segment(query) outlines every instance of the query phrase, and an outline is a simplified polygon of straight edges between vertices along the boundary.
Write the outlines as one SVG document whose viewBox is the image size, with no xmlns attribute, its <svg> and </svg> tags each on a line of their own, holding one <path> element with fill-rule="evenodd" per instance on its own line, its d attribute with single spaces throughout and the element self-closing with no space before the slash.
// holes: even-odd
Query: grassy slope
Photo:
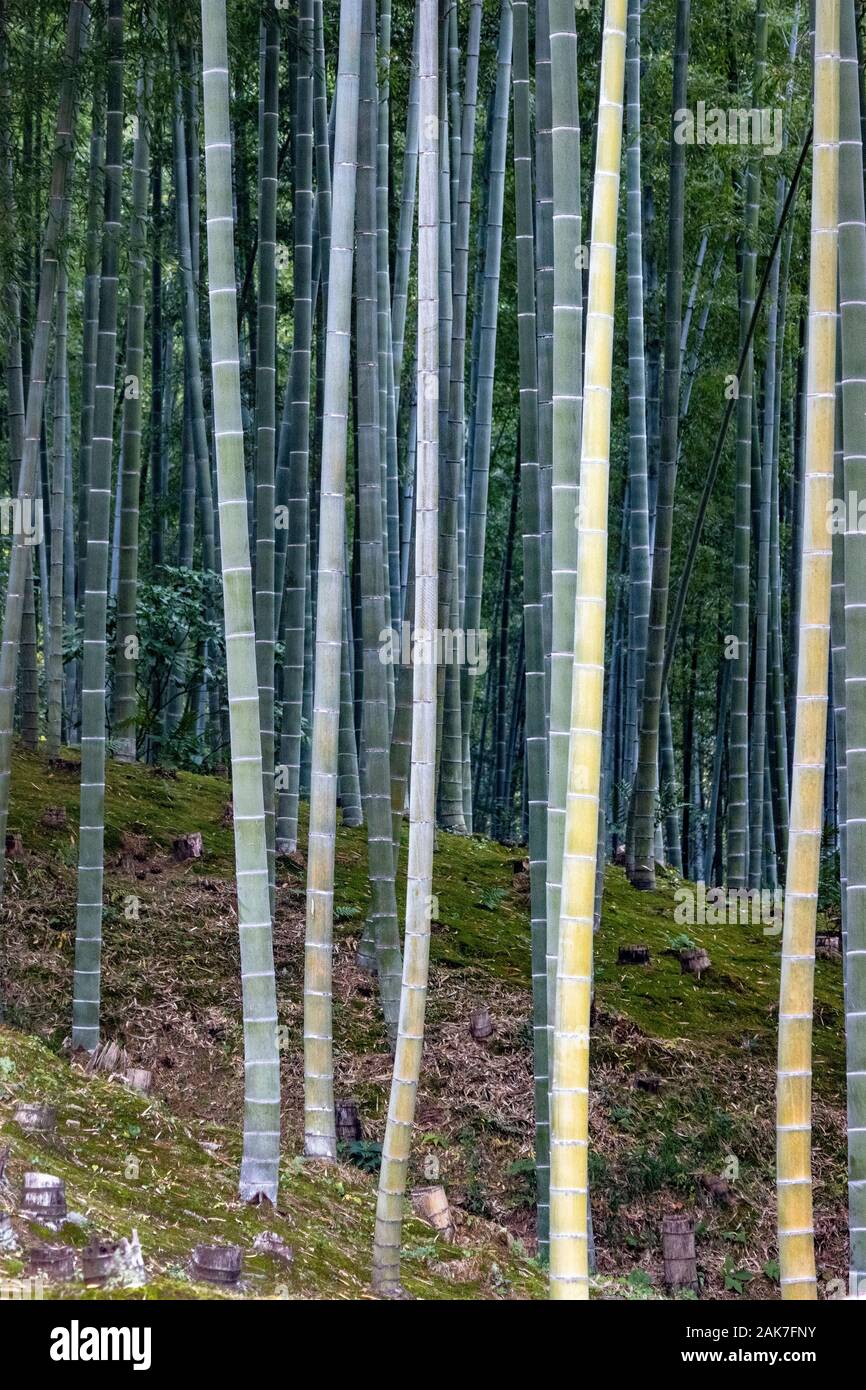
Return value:
<svg viewBox="0 0 866 1390">
<path fill-rule="evenodd" d="M 109 766 L 104 1034 L 122 1040 L 134 1062 L 154 1068 L 156 1101 L 145 1102 L 112 1083 L 87 1078 L 56 1056 L 66 1034 L 74 920 L 77 772 L 19 752 L 15 760 L 11 827 L 22 833 L 26 859 L 10 863 L 4 926 L 8 1022 L 49 1046 L 7 1032 L 0 1047 L 16 1069 L 1 1080 L 0 1111 L 16 1177 L 47 1141 L 24 1138 L 10 1120 L 12 1098 L 62 1098 L 59 1142 L 41 1161 L 67 1178 L 72 1208 L 93 1211 L 94 1226 L 119 1235 L 137 1223 L 157 1278 L 150 1293 L 197 1296 L 185 1273 L 187 1254 L 208 1229 L 248 1247 L 263 1218 L 232 1203 L 241 1079 L 230 829 L 222 824 L 229 788 L 220 778 L 160 776 L 141 767 Z M 709 1294 L 772 1297 L 773 1074 L 779 942 L 756 927 L 682 927 L 674 921 L 673 883 L 641 896 L 611 867 L 597 949 L 592 1172 L 599 1261 L 607 1296 L 642 1296 L 659 1283 L 658 1229 L 663 1211 L 683 1207 L 698 1215 L 700 1261 Z M 434 870 L 439 909 L 433 932 L 429 1025 L 412 1182 L 425 1181 L 425 1164 L 435 1160 L 461 1221 L 460 1249 L 443 1250 L 417 1222 L 408 1231 L 407 1285 L 425 1297 L 533 1297 L 543 1290 L 538 1268 L 523 1257 L 521 1240 L 531 1249 L 531 1047 L 526 874 L 514 872 L 513 853 L 483 841 L 440 834 Z M 267 1219 L 296 1249 L 289 1277 L 261 1255 L 250 1264 L 253 1296 L 364 1296 L 373 1209 L 373 1179 L 346 1165 L 329 1175 L 289 1161 L 278 1214 Z M 354 968 L 353 950 L 368 896 L 365 831 L 338 832 L 335 974 L 337 1092 L 360 1100 L 369 1138 L 382 1139 L 389 1066 L 372 983 Z M 816 985 L 816 1204 L 819 1262 L 828 1277 L 844 1269 L 844 1141 L 841 983 L 838 965 L 819 962 Z M 299 1151 L 303 866 L 289 863 L 281 873 L 275 948 L 286 1047 L 283 1079 L 287 1155 Z M 665 951 L 683 931 L 709 951 L 714 969 L 699 985 Z M 169 852 L 175 834 L 202 830 L 207 854 L 202 862 L 173 866 Z M 479 1002 L 492 1009 L 498 1032 L 488 1045 L 467 1038 L 467 1013 Z M 701 1176 L 732 1173 L 730 1206 L 702 1196 Z M 617 966 L 618 946 L 638 942 L 651 946 L 650 967 Z M 46 805 L 66 806 L 70 828 L 51 832 L 40 823 Z M 657 1095 L 634 1089 L 634 1075 L 649 1070 L 663 1079 Z M 132 1147 L 142 1163 L 138 1182 L 122 1177 Z M 216 1156 L 201 1148 L 201 1138 L 220 1144 Z"/>
</svg>

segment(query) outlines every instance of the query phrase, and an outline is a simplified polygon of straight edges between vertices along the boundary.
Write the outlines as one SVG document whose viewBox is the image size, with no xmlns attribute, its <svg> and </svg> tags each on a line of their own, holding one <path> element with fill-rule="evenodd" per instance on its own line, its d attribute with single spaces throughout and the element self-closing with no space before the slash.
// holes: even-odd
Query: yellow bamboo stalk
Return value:
<svg viewBox="0 0 866 1390">
<path fill-rule="evenodd" d="M 567 795 L 557 969 L 551 1122 L 550 1296 L 557 1299 L 588 1299 L 588 1110 L 590 997 L 603 707 L 611 395 L 619 185 L 622 137 L 627 0 L 606 0 L 604 23 L 591 241 L 578 518 L 578 549 Z"/>
<path fill-rule="evenodd" d="M 839 0 L 819 0 L 814 47 L 815 105 L 810 270 L 805 489 L 795 733 L 781 969 L 777 1085 L 777 1184 L 780 1281 L 783 1299 L 814 1300 L 817 1296 L 814 1250 L 811 1165 L 811 1067 L 815 932 L 823 810 L 823 787 L 828 688 L 831 582 L 831 541 L 827 521 L 832 500 L 836 370 L 837 256 L 839 137 Z"/>
</svg>

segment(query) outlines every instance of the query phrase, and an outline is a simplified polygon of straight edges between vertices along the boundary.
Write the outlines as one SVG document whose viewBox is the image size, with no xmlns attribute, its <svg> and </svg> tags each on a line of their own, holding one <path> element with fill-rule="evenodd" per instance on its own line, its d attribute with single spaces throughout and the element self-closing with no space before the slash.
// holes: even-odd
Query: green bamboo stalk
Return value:
<svg viewBox="0 0 866 1390">
<path fill-rule="evenodd" d="M 63 633 L 65 494 L 67 461 L 66 438 L 69 413 L 67 348 L 67 279 L 65 266 L 61 266 L 58 278 L 55 341 L 53 430 L 51 464 L 51 510 L 50 617 L 46 666 L 48 693 L 47 744 L 49 755 L 56 756 L 62 740 L 63 704 Z"/>
<path fill-rule="evenodd" d="M 548 1025 L 552 1031 L 554 1025 L 563 846 L 565 824 L 577 554 L 577 510 L 581 432 L 583 363 L 582 232 L 580 177 L 580 139 L 574 7 L 570 0 L 549 0 L 550 37 L 553 200 L 552 486 L 552 632 L 548 750 L 547 910 Z"/>
<path fill-rule="evenodd" d="M 749 875 L 749 788 L 750 580 L 752 428 L 754 384 L 754 353 L 750 347 L 738 379 L 734 543 L 733 635 L 736 640 L 732 693 L 729 765 L 728 828 L 728 883 L 731 888 L 746 887 Z M 740 343 L 745 340 L 755 301 L 758 228 L 762 151 L 751 158 L 747 171 L 740 293 Z M 753 105 L 758 107 L 764 80 L 767 46 L 767 10 L 765 0 L 757 0 L 754 52 Z M 756 768 L 756 793 L 760 796 L 757 779 L 763 777 L 763 746 L 760 769 Z M 760 856 L 760 841 L 755 852 Z M 756 820 L 756 833 L 761 834 Z"/>
<path fill-rule="evenodd" d="M 114 697 L 115 755 L 120 761 L 135 762 L 137 701 L 136 682 L 138 643 L 136 632 L 139 559 L 139 505 L 144 367 L 145 304 L 144 299 L 147 244 L 147 219 L 150 177 L 150 102 L 152 82 L 149 75 L 139 80 L 137 91 L 136 130 L 133 152 L 126 357 L 121 456 L 121 504 L 120 569 L 118 578 Z"/>
<path fill-rule="evenodd" d="M 467 525 L 466 560 L 466 592 L 462 627 L 467 634 L 476 634 L 480 630 L 485 544 L 488 503 L 499 287 L 513 31 L 511 4 L 503 0 L 500 16 L 496 81 L 493 103 L 489 172 L 489 193 L 484 252 L 484 281 L 481 311 L 476 398 L 473 403 L 471 492 Z M 470 730 L 477 668 L 467 664 L 461 670 L 461 721 L 464 728 Z"/>
<path fill-rule="evenodd" d="M 276 1203 L 279 1165 L 280 1089 L 276 999 L 262 779 L 261 747 L 241 409 L 232 205 L 232 148 L 229 112 L 229 80 L 225 0 L 201 0 L 210 333 L 212 353 L 214 440 L 216 455 L 232 772 L 233 805 L 244 1024 L 245 1103 L 243 1152 L 239 1186 L 240 1196 L 247 1200 L 261 1193 Z"/>
<path fill-rule="evenodd" d="M 368 920 L 374 943 L 383 1013 L 389 1037 L 395 1040 L 399 1010 L 401 963 L 391 819 L 390 726 L 388 707 L 388 673 L 382 644 L 391 624 L 387 620 L 382 512 L 379 412 L 381 401 L 378 376 L 381 362 L 377 349 L 378 291 L 377 279 L 378 229 L 376 186 L 378 123 L 376 78 L 377 60 L 374 0 L 363 0 L 361 47 L 356 223 L 357 243 L 356 269 L 357 453 L 364 679 L 363 736 L 365 758 L 364 815 L 367 827 L 371 904 Z"/>
<path fill-rule="evenodd" d="M 866 536 L 859 529 L 856 516 L 848 517 L 844 539 L 844 579 L 845 699 L 847 726 L 851 732 L 846 755 L 846 908 L 847 948 L 845 953 L 848 1132 L 848 1187 L 851 1293 L 861 1292 L 866 1272 L 866 886 L 866 753 L 860 733 L 866 725 Z M 861 92 L 858 77 L 854 0 L 844 0 L 841 6 L 839 252 L 844 474 L 844 487 L 836 496 L 866 497 L 866 216 L 864 208 Z"/>
<path fill-rule="evenodd" d="M 277 608 L 275 582 L 276 304 L 276 254 L 279 94 L 279 28 L 276 11 L 269 7 L 261 26 L 263 48 L 260 103 L 261 146 L 259 172 L 258 275 L 255 401 L 256 441 L 255 514 L 256 530 L 255 605 L 256 649 L 261 725 L 263 790 L 271 904 L 272 913 L 275 905 L 275 854 L 274 721 L 275 678 L 274 671 Z"/>
<path fill-rule="evenodd" d="M 680 385 L 680 348 L 683 269 L 683 229 L 685 173 L 685 146 L 675 140 L 676 114 L 686 106 L 690 10 L 690 0 L 677 0 L 674 81 L 672 97 L 671 146 L 671 169 L 665 321 L 665 361 L 663 391 L 661 447 L 655 516 L 652 579 L 637 772 L 633 793 L 634 857 L 632 881 L 637 888 L 652 889 L 655 885 L 653 854 L 658 773 L 660 711 L 663 687 L 662 672 L 668 600 L 674 500 L 677 468 Z"/>
<path fill-rule="evenodd" d="M 295 134 L 294 221 L 294 323 L 290 380 L 291 418 L 285 576 L 282 602 L 284 627 L 283 700 L 283 729 L 287 737 L 285 764 L 288 785 L 280 800 L 276 837 L 277 853 L 289 853 L 296 848 L 304 671 L 304 650 L 309 476 L 310 397 L 313 294 L 312 276 L 313 202 L 313 61 L 314 25 L 312 0 L 302 0 L 299 13 Z"/>
<path fill-rule="evenodd" d="M 99 309 L 101 250 L 101 223 L 104 200 L 104 169 L 105 159 L 103 78 L 97 75 L 93 97 L 90 140 L 83 313 L 80 426 L 78 450 L 79 493 L 78 580 L 77 586 L 79 607 L 83 606 L 84 599 L 89 497 L 90 464 L 92 452 L 95 374 Z"/>
<path fill-rule="evenodd" d="M 99 1043 L 103 889 L 106 732 L 106 659 L 107 581 L 115 390 L 120 217 L 122 209 L 123 114 L 123 0 L 108 0 L 106 26 L 108 50 L 107 70 L 105 195 L 93 433 L 90 476 L 86 576 L 83 630 L 80 820 L 72 1043 L 91 1052 Z"/>
<path fill-rule="evenodd" d="M 538 1240 L 541 1257 L 547 1256 L 549 1228 L 549 1146 L 546 933 L 545 887 L 546 877 L 546 812 L 547 780 L 543 629 L 540 482 L 538 456 L 538 388 L 536 338 L 535 262 L 529 62 L 529 9 L 527 0 L 514 0 L 513 94 L 515 206 L 518 305 L 517 309 L 520 386 L 521 493 L 523 510 L 523 540 L 526 713 L 525 738 L 527 778 L 533 1004 L 535 1135 Z"/>
<path fill-rule="evenodd" d="M 641 154 L 640 32 L 641 0 L 628 0 L 626 75 L 627 89 L 627 242 L 629 429 L 629 626 L 624 762 L 624 781 L 632 782 L 637 757 L 638 711 L 641 707 L 651 584 L 647 473 L 646 392 L 643 275 Z M 626 854 L 633 860 L 633 837 Z"/>
</svg>

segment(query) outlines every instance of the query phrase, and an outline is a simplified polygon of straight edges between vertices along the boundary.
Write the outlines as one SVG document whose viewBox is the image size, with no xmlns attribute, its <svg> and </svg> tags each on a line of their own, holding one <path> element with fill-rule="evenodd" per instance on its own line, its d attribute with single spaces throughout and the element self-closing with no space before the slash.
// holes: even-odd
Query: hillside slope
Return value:
<svg viewBox="0 0 866 1390">
<path fill-rule="evenodd" d="M 13 1069 L 0 1073 L 0 1111 L 14 1185 L 33 1160 L 67 1178 L 71 1208 L 92 1214 L 91 1230 L 124 1235 L 136 1224 L 156 1275 L 151 1294 L 196 1296 L 185 1270 L 189 1251 L 212 1230 L 249 1248 L 263 1216 L 233 1203 L 242 1081 L 239 985 L 226 781 L 115 764 L 109 766 L 103 1032 L 154 1073 L 153 1099 L 145 1101 L 115 1083 L 86 1076 L 59 1055 L 67 1035 L 74 932 L 77 778 L 74 755 L 50 767 L 42 756 L 16 754 L 10 828 L 21 837 L 20 856 L 9 862 L 0 947 L 6 1025 L 0 1048 Z M 667 1209 L 696 1211 L 703 1290 L 712 1297 L 775 1297 L 773 1185 L 775 1021 L 779 943 L 759 926 L 683 927 L 676 924 L 673 881 L 651 896 L 634 893 L 617 867 L 607 872 L 602 927 L 597 939 L 590 1162 L 601 1296 L 662 1296 L 659 1228 Z M 482 840 L 439 834 L 433 870 L 439 911 L 433 927 L 428 1027 L 411 1181 L 421 1185 L 438 1171 L 458 1219 L 458 1246 L 448 1250 L 419 1222 L 407 1226 L 407 1287 L 421 1297 L 534 1297 L 543 1294 L 544 1276 L 534 1261 L 529 967 L 528 878 L 518 853 Z M 275 948 L 283 1048 L 284 1174 L 279 1213 L 267 1217 L 297 1252 L 289 1278 L 262 1255 L 254 1259 L 248 1296 L 365 1296 L 367 1286 L 376 1177 L 346 1161 L 330 1174 L 292 1158 L 302 1147 L 303 854 L 280 863 Z M 334 969 L 337 1095 L 358 1100 L 366 1133 L 354 1163 L 374 1170 L 387 1104 L 390 1064 L 373 980 L 353 963 L 368 896 L 365 831 L 338 831 Z M 821 961 L 816 981 L 816 1210 L 819 1265 L 827 1281 L 844 1273 L 845 1177 L 841 971 L 834 961 Z M 10 1117 L 20 1098 L 60 1101 L 57 1146 L 21 1133 Z M 701 981 L 681 972 L 675 951 L 683 932 L 710 953 L 712 969 Z M 175 836 L 194 831 L 204 835 L 204 858 L 177 864 L 170 851 Z M 132 1131 L 152 1181 L 122 1179 Z M 485 1043 L 469 1036 L 470 1014 L 488 1007 L 496 1030 Z M 649 945 L 649 966 L 619 965 L 620 945 Z M 65 827 L 43 824 L 48 807 L 66 809 Z M 656 1090 L 639 1089 L 647 1072 L 659 1081 Z"/>
</svg>

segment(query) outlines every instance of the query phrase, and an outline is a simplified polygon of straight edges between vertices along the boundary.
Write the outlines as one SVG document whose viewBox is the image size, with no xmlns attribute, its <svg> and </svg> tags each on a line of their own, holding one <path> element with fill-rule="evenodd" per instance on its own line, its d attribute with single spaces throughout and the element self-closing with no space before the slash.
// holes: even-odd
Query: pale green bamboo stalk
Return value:
<svg viewBox="0 0 866 1390">
<path fill-rule="evenodd" d="M 401 191 L 400 213 L 397 236 L 392 301 L 392 325 L 395 410 L 399 412 L 408 297 L 408 289 L 413 240 L 413 230 L 417 181 L 419 126 L 417 35 L 418 31 L 417 15 L 420 0 L 415 0 L 415 25 L 412 56 L 412 67 L 409 84 Z"/>
<path fill-rule="evenodd" d="M 258 250 L 258 296 L 256 308 L 256 442 L 255 509 L 256 533 L 255 604 L 256 649 L 261 724 L 263 792 L 272 914 L 275 906 L 275 808 L 274 763 L 275 644 L 278 609 L 275 591 L 275 499 L 276 390 L 276 250 L 279 98 L 279 28 L 276 11 L 269 7 L 261 26 L 263 48 L 261 73 Z"/>
<path fill-rule="evenodd" d="M 574 650 L 561 907 L 559 926 L 551 1110 L 551 1164 L 550 1297 L 577 1301 L 589 1298 L 589 1037 L 603 727 L 607 535 L 618 206 L 622 136 L 627 0 L 605 0 L 592 219 L 578 522 L 578 544 L 574 623 Z"/>
<path fill-rule="evenodd" d="M 377 57 L 374 0 L 363 0 L 361 51 L 357 189 L 356 332 L 357 376 L 357 451 L 360 551 L 364 681 L 363 740 L 365 757 L 364 816 L 367 827 L 371 906 L 367 922 L 373 939 L 385 1025 L 391 1040 L 395 1039 L 399 1009 L 401 964 L 391 814 L 387 652 L 383 652 L 383 637 L 390 629 L 386 607 L 385 564 L 382 524 L 379 369 L 383 364 L 377 349 L 379 302 L 377 279 L 378 241 L 376 178 L 378 119 L 376 81 Z"/>
<path fill-rule="evenodd" d="M 372 1273 L 374 1289 L 385 1294 L 398 1292 L 400 1284 L 400 1242 L 411 1138 L 423 1044 L 429 954 L 433 852 L 435 828 L 436 665 L 429 649 L 413 666 L 413 712 L 409 850 L 404 961 L 397 1043 L 379 1181 Z M 432 634 L 438 613 L 438 222 L 438 157 L 436 145 L 438 93 L 436 0 L 419 0 L 419 97 L 420 109 L 418 231 L 418 443 L 415 557 L 415 628 Z"/>
<path fill-rule="evenodd" d="M 309 1156 L 332 1161 L 336 1155 L 333 1101 L 332 968 L 333 899 L 343 597 L 345 555 L 346 457 L 359 86 L 361 0 L 341 0 L 329 265 L 318 553 L 315 682 L 313 718 L 304 995 L 305 1151 Z"/>
<path fill-rule="evenodd" d="M 548 751 L 547 911 L 548 1024 L 552 1031 L 554 1023 L 563 844 L 566 811 L 567 757 L 573 656 L 577 546 L 577 515 L 583 379 L 582 230 L 580 180 L 580 140 L 574 7 L 570 0 L 549 0 L 553 193 L 552 514 L 552 633 Z"/>
<path fill-rule="evenodd" d="M 285 584 L 282 601 L 284 617 L 283 728 L 287 734 L 286 755 L 287 788 L 281 796 L 276 831 L 276 852 L 287 853 L 296 848 L 304 670 L 304 645 L 307 554 L 309 467 L 310 401 L 313 292 L 312 278 L 313 200 L 313 76 L 312 55 L 314 32 L 312 0 L 302 0 L 299 12 L 295 141 L 294 235 L 293 291 L 294 323 L 291 363 L 291 449 L 289 461 L 288 516 L 285 561 Z"/>
<path fill-rule="evenodd" d="M 280 1129 L 280 1089 L 276 999 L 262 777 L 262 762 L 241 407 L 232 205 L 232 155 L 225 0 L 202 0 L 202 55 L 211 362 L 230 733 L 235 848 L 244 1025 L 244 1134 L 239 1189 L 242 1200 L 265 1194 L 273 1204 L 277 1200 Z"/>
<path fill-rule="evenodd" d="M 545 898 L 547 773 L 541 566 L 540 480 L 538 458 L 538 396 L 536 342 L 535 273 L 529 57 L 529 9 L 527 0 L 516 0 L 513 5 L 514 33 L 512 84 L 514 116 L 514 158 L 520 388 L 521 489 L 523 508 L 524 619 L 526 662 L 526 750 L 531 910 L 536 1178 L 539 1253 L 545 1258 L 548 1248 L 549 1220 L 549 1090 Z"/>
</svg>

